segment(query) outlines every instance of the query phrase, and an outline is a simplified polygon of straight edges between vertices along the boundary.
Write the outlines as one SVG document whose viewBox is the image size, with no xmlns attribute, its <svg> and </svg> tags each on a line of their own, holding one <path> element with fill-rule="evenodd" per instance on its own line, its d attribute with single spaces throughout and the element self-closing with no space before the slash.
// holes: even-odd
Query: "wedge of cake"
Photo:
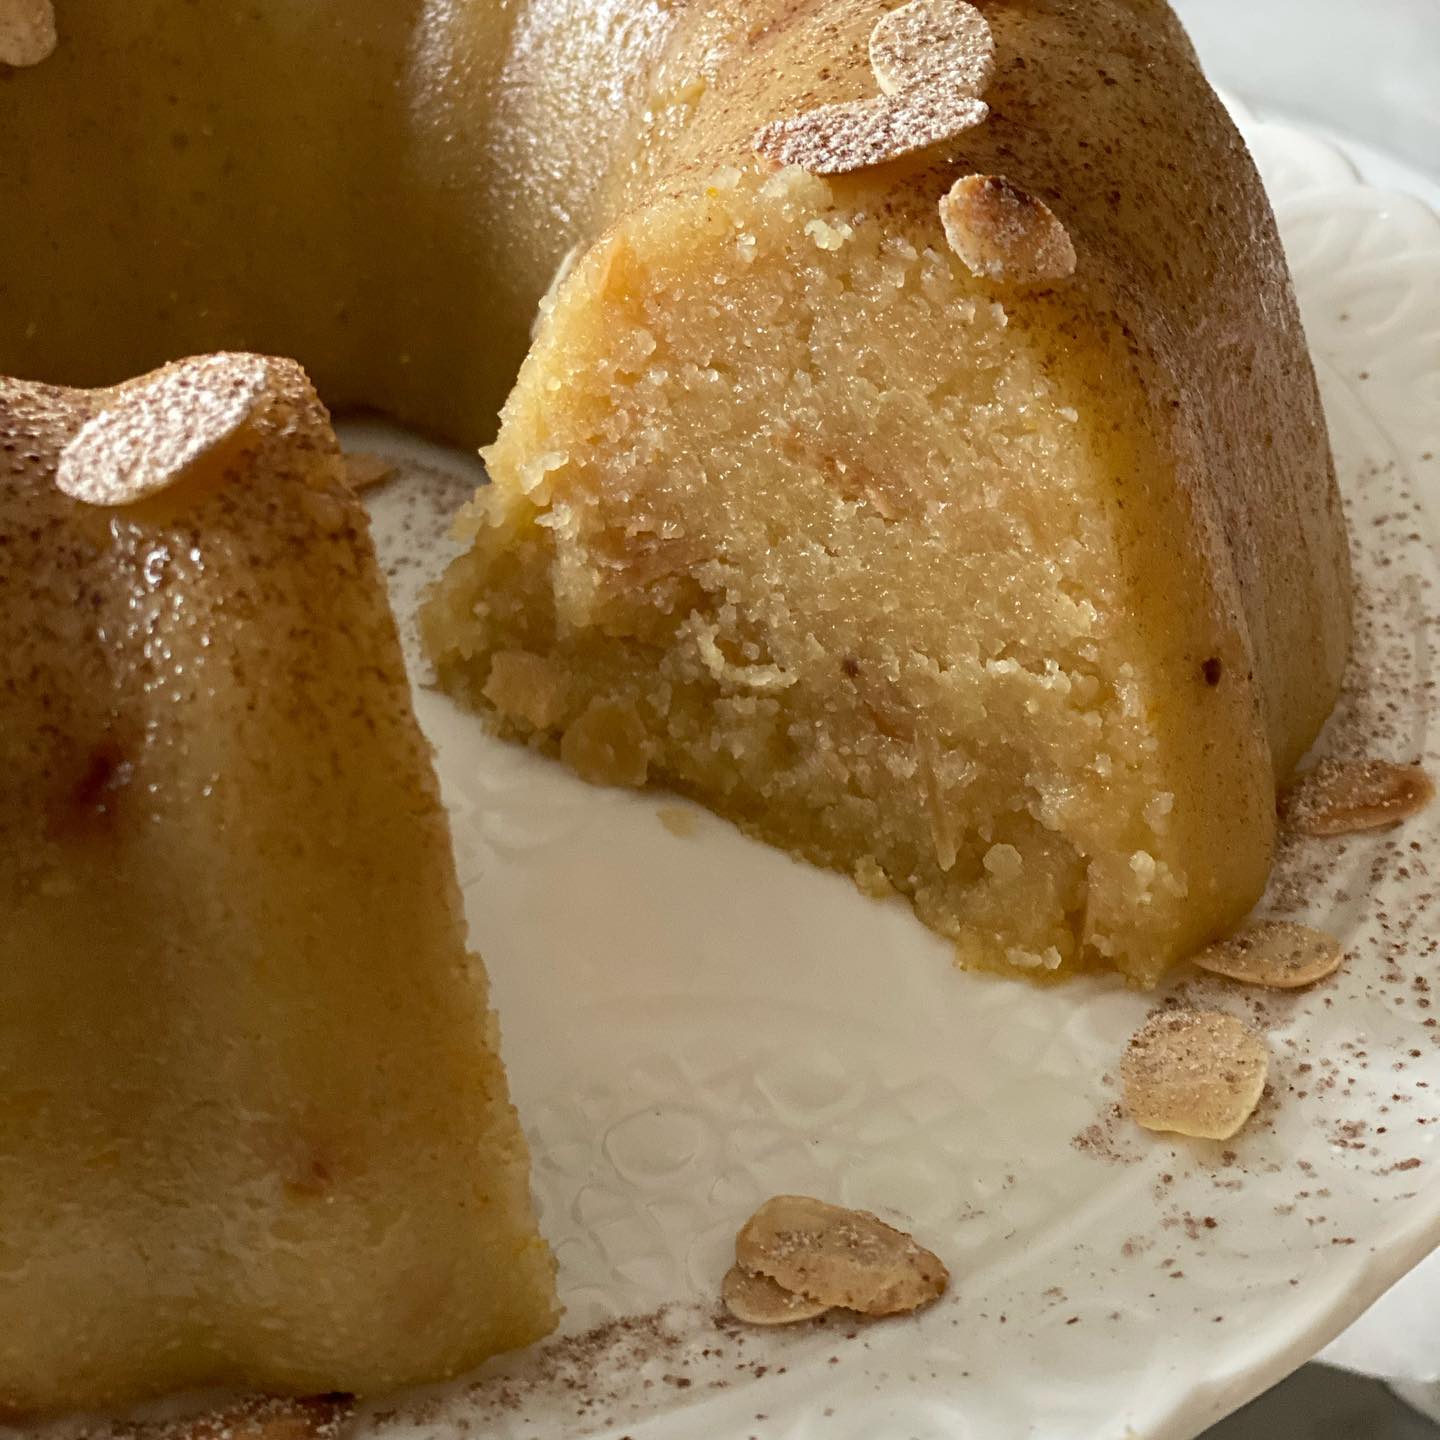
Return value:
<svg viewBox="0 0 1440 1440">
<path fill-rule="evenodd" d="M 230 354 L 183 363 L 109 391 L 85 392 L 0 380 L 0 768 L 0 1412 L 108 1405 L 167 1390 L 225 1383 L 285 1392 L 374 1391 L 443 1377 L 547 1332 L 555 1317 L 552 1261 L 531 1213 L 526 1147 L 509 1101 L 479 959 L 468 952 L 447 827 L 361 507 L 347 487 L 327 416 L 297 365 Z"/>
<path fill-rule="evenodd" d="M 589 779 L 681 789 L 780 846 L 911 900 L 923 920 L 954 940 L 961 963 L 1042 977 L 1110 966 L 1141 983 L 1239 920 L 1261 894 L 1271 861 L 1277 788 L 1323 724 L 1338 691 L 1349 639 L 1349 559 L 1323 417 L 1275 225 L 1252 163 L 1167 6 L 1135 0 L 986 4 L 917 0 L 897 10 L 812 8 L 727 49 L 687 12 L 665 57 L 666 76 L 706 75 L 683 127 L 654 126 L 642 162 L 612 174 L 606 228 L 557 282 L 487 458 L 492 480 L 461 521 L 472 550 L 453 564 L 423 618 L 442 682 L 509 734 L 556 753 Z"/>
</svg>

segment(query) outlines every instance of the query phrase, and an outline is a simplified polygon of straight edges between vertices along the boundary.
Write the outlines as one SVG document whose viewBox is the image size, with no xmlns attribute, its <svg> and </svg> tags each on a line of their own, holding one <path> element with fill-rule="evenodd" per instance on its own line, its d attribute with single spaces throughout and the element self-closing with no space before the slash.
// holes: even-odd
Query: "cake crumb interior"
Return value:
<svg viewBox="0 0 1440 1440">
<path fill-rule="evenodd" d="M 586 779 L 628 785 L 659 783 L 698 797 L 765 839 L 913 900 L 922 920 L 954 940 L 962 964 L 1048 975 L 1103 960 L 1147 979 L 1146 920 L 1184 897 L 1186 879 L 1166 862 L 1167 798 L 1157 785 L 1144 685 L 1129 662 L 1110 495 L 1079 416 L 1043 360 L 947 252 L 916 248 L 875 216 L 847 207 L 833 184 L 790 170 L 768 177 L 735 171 L 717 177 L 697 204 L 657 204 L 601 241 L 554 295 L 488 461 L 495 479 L 460 522 L 475 547 L 452 565 L 423 620 L 443 684 L 489 714 L 500 731 L 557 753 Z"/>
</svg>

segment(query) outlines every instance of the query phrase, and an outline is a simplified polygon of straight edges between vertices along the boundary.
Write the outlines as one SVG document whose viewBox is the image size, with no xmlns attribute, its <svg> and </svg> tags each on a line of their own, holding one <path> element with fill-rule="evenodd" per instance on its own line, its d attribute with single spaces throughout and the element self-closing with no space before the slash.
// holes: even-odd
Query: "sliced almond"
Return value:
<svg viewBox="0 0 1440 1440">
<path fill-rule="evenodd" d="M 49 57 L 57 46 L 56 18 L 52 0 L 0 0 L 0 65 L 26 67 L 38 64 Z"/>
<path fill-rule="evenodd" d="M 1251 1115 L 1262 1094 L 1268 1072 L 1268 1053 L 1262 1040 L 1241 1022 L 1223 1012 L 1180 1010 L 1155 1014 L 1132 1038 L 1120 1066 L 1125 1107 L 1138 1124 L 1149 1129 L 1211 1139 L 1227 1139 L 1234 1135 Z"/>
<path fill-rule="evenodd" d="M 959 178 L 938 204 L 942 224 L 949 245 L 975 276 L 1007 284 L 1032 284 L 1063 280 L 1075 272 L 1077 256 L 1065 227 L 1048 206 L 1002 176 L 972 175 Z"/>
<path fill-rule="evenodd" d="M 357 492 L 388 481 L 395 475 L 397 468 L 395 462 L 379 454 L 362 452 L 345 452 L 344 461 L 346 478 L 352 489 Z"/>
<path fill-rule="evenodd" d="M 817 176 L 845 173 L 885 163 L 950 139 L 981 123 L 988 114 L 988 106 L 980 100 L 937 97 L 929 91 L 914 95 L 900 95 L 831 105 L 767 124 L 756 133 L 752 145 L 757 154 L 777 165 L 795 165 Z"/>
<path fill-rule="evenodd" d="M 219 460 L 256 412 L 268 388 L 268 363 L 263 357 L 245 354 L 218 354 L 179 362 L 111 392 L 109 403 L 82 426 L 61 451 L 55 481 L 61 492 L 90 505 L 127 506 L 166 489 L 184 478 L 203 459 Z"/>
<path fill-rule="evenodd" d="M 980 11 L 964 0 L 912 0 L 885 15 L 876 22 L 869 41 L 869 60 L 880 90 L 888 95 L 929 88 L 942 88 L 963 96 L 980 97 L 994 74 L 995 46 L 990 27 Z"/>
<path fill-rule="evenodd" d="M 1253 923 L 1235 934 L 1200 951 L 1192 961 L 1201 970 L 1248 984 L 1278 989 L 1292 989 L 1311 985 L 1337 971 L 1344 958 L 1343 946 L 1331 935 L 1297 923 L 1271 920 Z"/>
<path fill-rule="evenodd" d="M 994 72 L 994 41 L 981 12 L 963 0 L 912 0 L 880 18 L 870 36 L 869 57 L 881 94 L 871 98 L 835 104 L 771 122 L 756 132 L 752 142 L 755 153 L 777 165 L 796 165 L 812 174 L 839 174 L 881 164 L 953 138 L 984 121 L 990 110 L 979 97 Z"/>
<path fill-rule="evenodd" d="M 826 1304 L 786 1290 L 767 1276 L 748 1272 L 736 1264 L 727 1272 L 722 1283 L 722 1300 L 728 1312 L 736 1319 L 748 1324 L 770 1326 L 796 1323 L 826 1314 L 831 1307 Z"/>
<path fill-rule="evenodd" d="M 1281 816 L 1294 831 L 1311 836 L 1329 837 L 1389 827 L 1423 810 L 1434 797 L 1434 784 L 1424 769 L 1417 765 L 1401 765 L 1381 760 L 1323 760 L 1299 777 L 1282 798 Z"/>
<path fill-rule="evenodd" d="M 949 1273 L 938 1257 L 869 1212 L 845 1209 L 808 1197 L 781 1194 L 762 1205 L 739 1232 L 736 1244 L 737 1261 L 742 1269 L 771 1278 L 782 1288 L 820 1303 L 876 1316 L 906 1312 L 935 1301 L 945 1290 Z"/>
</svg>

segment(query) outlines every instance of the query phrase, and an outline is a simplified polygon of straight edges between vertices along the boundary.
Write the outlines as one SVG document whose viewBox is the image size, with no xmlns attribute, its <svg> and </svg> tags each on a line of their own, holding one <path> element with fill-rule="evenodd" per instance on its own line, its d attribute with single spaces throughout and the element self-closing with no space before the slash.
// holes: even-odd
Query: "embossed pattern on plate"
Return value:
<svg viewBox="0 0 1440 1440">
<path fill-rule="evenodd" d="M 386 1437 L 444 1433 L 468 1422 L 493 1437 L 760 1436 L 769 1440 L 1194 1434 L 1309 1356 L 1440 1239 L 1440 1036 L 1428 989 L 1440 916 L 1428 868 L 1440 830 L 1435 811 L 1393 833 L 1295 846 L 1285 856 L 1263 909 L 1336 931 L 1351 953 L 1341 977 L 1312 991 L 1254 996 L 1194 974 L 1170 987 L 1243 1015 L 1269 1037 L 1272 1089 L 1252 1127 L 1224 1145 L 1145 1135 L 1115 1116 L 1115 1063 L 1125 1040 L 1158 1001 L 1097 979 L 1046 992 L 951 970 L 947 948 L 898 905 L 867 901 L 844 880 L 796 864 L 674 798 L 590 789 L 547 761 L 489 739 L 441 695 L 417 691 L 452 811 L 473 931 L 490 964 L 514 1089 L 534 1147 L 543 1224 L 559 1255 L 569 1337 L 618 1316 L 673 1306 L 638 1342 L 622 1327 L 496 1362 L 477 1378 L 375 1417 Z M 1278 210 L 1327 403 L 1364 586 L 1360 665 L 1320 748 L 1440 762 L 1431 716 L 1440 438 L 1440 220 L 1419 203 L 1364 188 L 1336 151 L 1304 134 L 1241 116 Z M 863 1328 L 834 1321 L 741 1337 L 715 1325 L 713 1303 L 737 1226 L 764 1196 L 788 1189 L 876 1210 L 942 1253 L 956 1278 L 947 1299 L 917 1318 Z M 434 564 L 412 492 L 394 487 L 373 497 L 381 545 L 397 564 L 400 613 L 413 611 L 414 580 Z"/>
</svg>

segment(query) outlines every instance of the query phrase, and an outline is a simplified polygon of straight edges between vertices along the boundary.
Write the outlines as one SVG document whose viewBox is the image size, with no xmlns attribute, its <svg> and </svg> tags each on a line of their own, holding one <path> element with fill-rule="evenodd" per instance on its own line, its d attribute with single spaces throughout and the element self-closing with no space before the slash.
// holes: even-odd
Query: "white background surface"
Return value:
<svg viewBox="0 0 1440 1440">
<path fill-rule="evenodd" d="M 1401 159 L 1440 183 L 1440 0 L 1173 0 L 1214 82 L 1251 103 L 1356 139 Z"/>
</svg>

